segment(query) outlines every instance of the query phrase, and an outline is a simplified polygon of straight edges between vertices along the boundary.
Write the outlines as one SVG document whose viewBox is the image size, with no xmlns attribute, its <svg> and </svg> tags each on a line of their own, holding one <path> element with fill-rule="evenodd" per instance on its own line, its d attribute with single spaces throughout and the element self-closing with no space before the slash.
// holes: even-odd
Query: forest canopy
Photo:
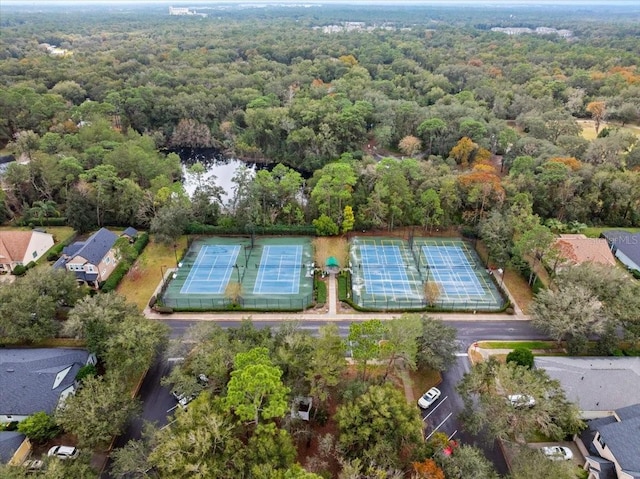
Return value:
<svg viewBox="0 0 640 479">
<path fill-rule="evenodd" d="M 3 7 L 0 44 L 0 144 L 25 162 L 9 164 L 4 175 L 5 191 L 0 194 L 0 221 L 56 215 L 83 225 L 126 224 L 149 227 L 153 220 L 178 216 L 203 224 L 235 226 L 309 224 L 323 214 L 340 228 L 346 205 L 353 209 L 356 228 L 391 228 L 404 225 L 441 226 L 464 223 L 476 228 L 494 209 L 503 212 L 523 193 L 540 219 L 627 227 L 640 224 L 640 150 L 637 124 L 640 117 L 640 31 L 637 8 L 623 6 L 459 8 L 441 6 L 373 7 L 338 5 L 329 7 L 201 8 L 207 16 L 169 16 L 167 6 L 82 6 L 61 10 L 50 7 Z M 173 152 L 185 148 L 211 148 L 233 157 L 283 166 L 303 175 L 300 179 L 286 169 L 255 177 L 236 175 L 231 205 L 222 205 L 218 185 L 205 181 L 190 199 L 182 189 L 180 160 Z M 339 191 L 334 181 L 337 161 L 350 171 L 347 186 Z M 544 29 L 514 36 L 490 30 L 495 27 Z M 286 177 L 284 192 L 273 194 Z"/>
</svg>

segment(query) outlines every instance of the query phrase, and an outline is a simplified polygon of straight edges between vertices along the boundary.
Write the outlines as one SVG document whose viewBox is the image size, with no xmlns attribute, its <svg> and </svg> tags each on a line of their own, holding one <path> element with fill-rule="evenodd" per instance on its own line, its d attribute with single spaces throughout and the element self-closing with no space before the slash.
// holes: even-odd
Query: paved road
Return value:
<svg viewBox="0 0 640 479">
<path fill-rule="evenodd" d="M 456 416 L 462 409 L 462 401 L 455 390 L 455 386 L 469 368 L 468 358 L 460 355 L 455 364 L 443 373 L 443 381 L 440 387 L 442 394 L 441 399 L 425 413 L 430 415 L 426 422 L 426 435 L 437 429 L 468 444 L 475 444 L 484 449 L 488 458 L 492 460 L 499 472 L 507 472 L 502 454 L 494 448 L 485 444 L 477 438 L 466 435 L 462 432 Z M 168 389 L 160 385 L 161 378 L 169 373 L 172 366 L 164 357 L 159 357 L 149 371 L 142 385 L 139 396 L 144 405 L 141 416 L 131 422 L 126 432 L 117 439 L 116 446 L 121 447 L 130 439 L 140 439 L 144 421 L 154 422 L 161 427 L 169 422 L 170 409 L 176 404 Z M 544 339 L 544 336 L 532 328 L 529 321 L 493 318 L 489 320 L 477 318 L 469 321 L 468 316 L 463 320 L 442 318 L 458 330 L 459 353 L 463 356 L 474 341 L 484 339 Z M 162 320 L 171 328 L 170 339 L 180 339 L 189 328 L 202 321 L 194 319 L 180 319 L 163 317 Z M 319 318 L 299 321 L 299 327 L 316 335 L 319 328 L 327 323 Z M 278 328 L 283 321 L 263 318 L 253 322 L 256 328 Z M 362 318 L 332 320 L 338 326 L 341 336 L 346 337 L 351 323 Z M 227 329 L 241 326 L 240 317 L 216 322 Z M 102 477 L 110 477 L 106 474 Z"/>
</svg>

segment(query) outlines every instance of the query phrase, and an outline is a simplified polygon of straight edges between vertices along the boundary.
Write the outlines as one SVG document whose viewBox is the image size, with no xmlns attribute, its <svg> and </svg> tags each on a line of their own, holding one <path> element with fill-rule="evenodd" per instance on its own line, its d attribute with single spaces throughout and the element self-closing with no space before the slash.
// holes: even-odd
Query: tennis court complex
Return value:
<svg viewBox="0 0 640 479">
<path fill-rule="evenodd" d="M 311 305 L 313 298 L 313 267 L 310 239 L 297 237 L 282 238 L 259 237 L 254 239 L 241 237 L 212 237 L 197 240 L 191 245 L 174 276 L 164 289 L 163 299 L 164 305 L 179 309 L 193 309 L 200 310 L 223 309 L 235 304 L 247 309 L 282 310 L 302 310 Z"/>
<path fill-rule="evenodd" d="M 461 240 L 416 238 L 409 241 L 403 239 L 378 237 L 356 237 L 351 241 L 350 253 L 352 276 L 352 292 L 354 302 L 364 308 L 388 310 L 421 309 L 429 306 L 441 309 L 461 310 L 494 311 L 502 308 L 504 301 L 474 250 Z"/>
</svg>

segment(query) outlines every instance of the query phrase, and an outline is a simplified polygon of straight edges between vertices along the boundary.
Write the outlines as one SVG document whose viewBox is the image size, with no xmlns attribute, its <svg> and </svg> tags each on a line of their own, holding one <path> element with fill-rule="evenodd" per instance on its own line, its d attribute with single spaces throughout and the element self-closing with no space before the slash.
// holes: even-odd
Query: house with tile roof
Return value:
<svg viewBox="0 0 640 479">
<path fill-rule="evenodd" d="M 11 272 L 18 265 L 26 265 L 32 261 L 36 261 L 42 257 L 54 244 L 53 236 L 50 234 L 35 230 L 31 231 L 0 231 L 0 272 Z"/>
<path fill-rule="evenodd" d="M 585 452 L 585 468 L 589 473 L 588 479 L 640 479 L 640 403 L 619 409 L 610 416 L 589 421 L 588 428 L 578 437 L 578 446 Z"/>
<path fill-rule="evenodd" d="M 88 364 L 96 364 L 96 357 L 85 350 L 62 348 L 38 348 L 34 349 L 23 348 L 19 349 L 0 349 L 0 423 L 4 423 L 22 420 L 35 412 L 44 411 L 50 414 L 63 402 L 67 396 L 74 393 L 77 387 L 75 377 L 80 368 Z"/>
<path fill-rule="evenodd" d="M 62 256 L 54 263 L 54 268 L 64 268 L 75 273 L 77 280 L 81 282 L 85 282 L 94 288 L 98 288 L 100 284 L 106 280 L 116 267 L 119 259 L 115 246 L 119 236 L 105 228 L 102 228 L 93 234 L 85 241 L 81 241 L 75 242 L 63 249 Z"/>
<path fill-rule="evenodd" d="M 640 233 L 632 233 L 620 230 L 611 230 L 601 233 L 608 243 L 612 251 L 615 255 L 625 266 L 631 270 L 636 270 L 640 271 Z"/>
<path fill-rule="evenodd" d="M 555 244 L 568 265 L 576 265 L 588 262 L 611 266 L 616 266 L 615 256 L 612 253 L 606 240 L 599 238 L 589 238 L 582 234 L 561 234 Z"/>
</svg>

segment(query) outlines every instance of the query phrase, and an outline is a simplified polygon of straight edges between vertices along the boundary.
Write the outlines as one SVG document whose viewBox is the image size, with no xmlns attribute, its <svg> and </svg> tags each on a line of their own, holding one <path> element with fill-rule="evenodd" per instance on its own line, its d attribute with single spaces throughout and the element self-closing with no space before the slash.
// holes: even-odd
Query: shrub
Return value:
<svg viewBox="0 0 640 479">
<path fill-rule="evenodd" d="M 507 355 L 506 360 L 508 362 L 513 362 L 517 364 L 525 367 L 531 370 L 534 364 L 534 356 L 532 352 L 528 348 L 520 347 L 513 350 Z"/>
<path fill-rule="evenodd" d="M 27 269 L 25 266 L 21 265 L 17 265 L 13 268 L 12 273 L 13 275 L 17 276 L 21 276 L 25 274 L 27 270 Z"/>
<path fill-rule="evenodd" d="M 89 376 L 96 376 L 97 374 L 97 368 L 92 364 L 88 364 L 82 367 L 81 367 L 77 374 L 75 379 L 78 381 L 82 381 L 85 378 Z"/>
<path fill-rule="evenodd" d="M 153 308 L 156 304 L 157 302 L 157 298 L 154 294 L 150 299 L 148 304 L 149 308 Z"/>
<path fill-rule="evenodd" d="M 33 261 L 30 261 L 26 266 L 27 271 L 29 269 L 30 269 L 34 268 L 36 265 L 37 264 Z"/>
<path fill-rule="evenodd" d="M 55 437 L 58 433 L 59 429 L 53 417 L 49 415 L 44 411 L 40 411 L 33 414 L 19 423 L 17 428 L 19 432 L 23 434 L 32 440 L 39 443 L 43 443 Z"/>
<path fill-rule="evenodd" d="M 631 270 L 631 275 L 632 273 L 633 277 L 640 280 L 640 270 L 639 270 L 633 269 L 635 270 Z"/>
<path fill-rule="evenodd" d="M 60 257 L 60 253 L 54 252 L 56 251 L 50 250 L 46 257 L 47 261 L 52 262 L 53 262 L 57 261 Z"/>
<path fill-rule="evenodd" d="M 154 309 L 154 311 L 155 311 L 162 314 L 170 314 L 174 313 L 173 308 L 166 306 L 160 306 L 156 305 Z"/>
</svg>

